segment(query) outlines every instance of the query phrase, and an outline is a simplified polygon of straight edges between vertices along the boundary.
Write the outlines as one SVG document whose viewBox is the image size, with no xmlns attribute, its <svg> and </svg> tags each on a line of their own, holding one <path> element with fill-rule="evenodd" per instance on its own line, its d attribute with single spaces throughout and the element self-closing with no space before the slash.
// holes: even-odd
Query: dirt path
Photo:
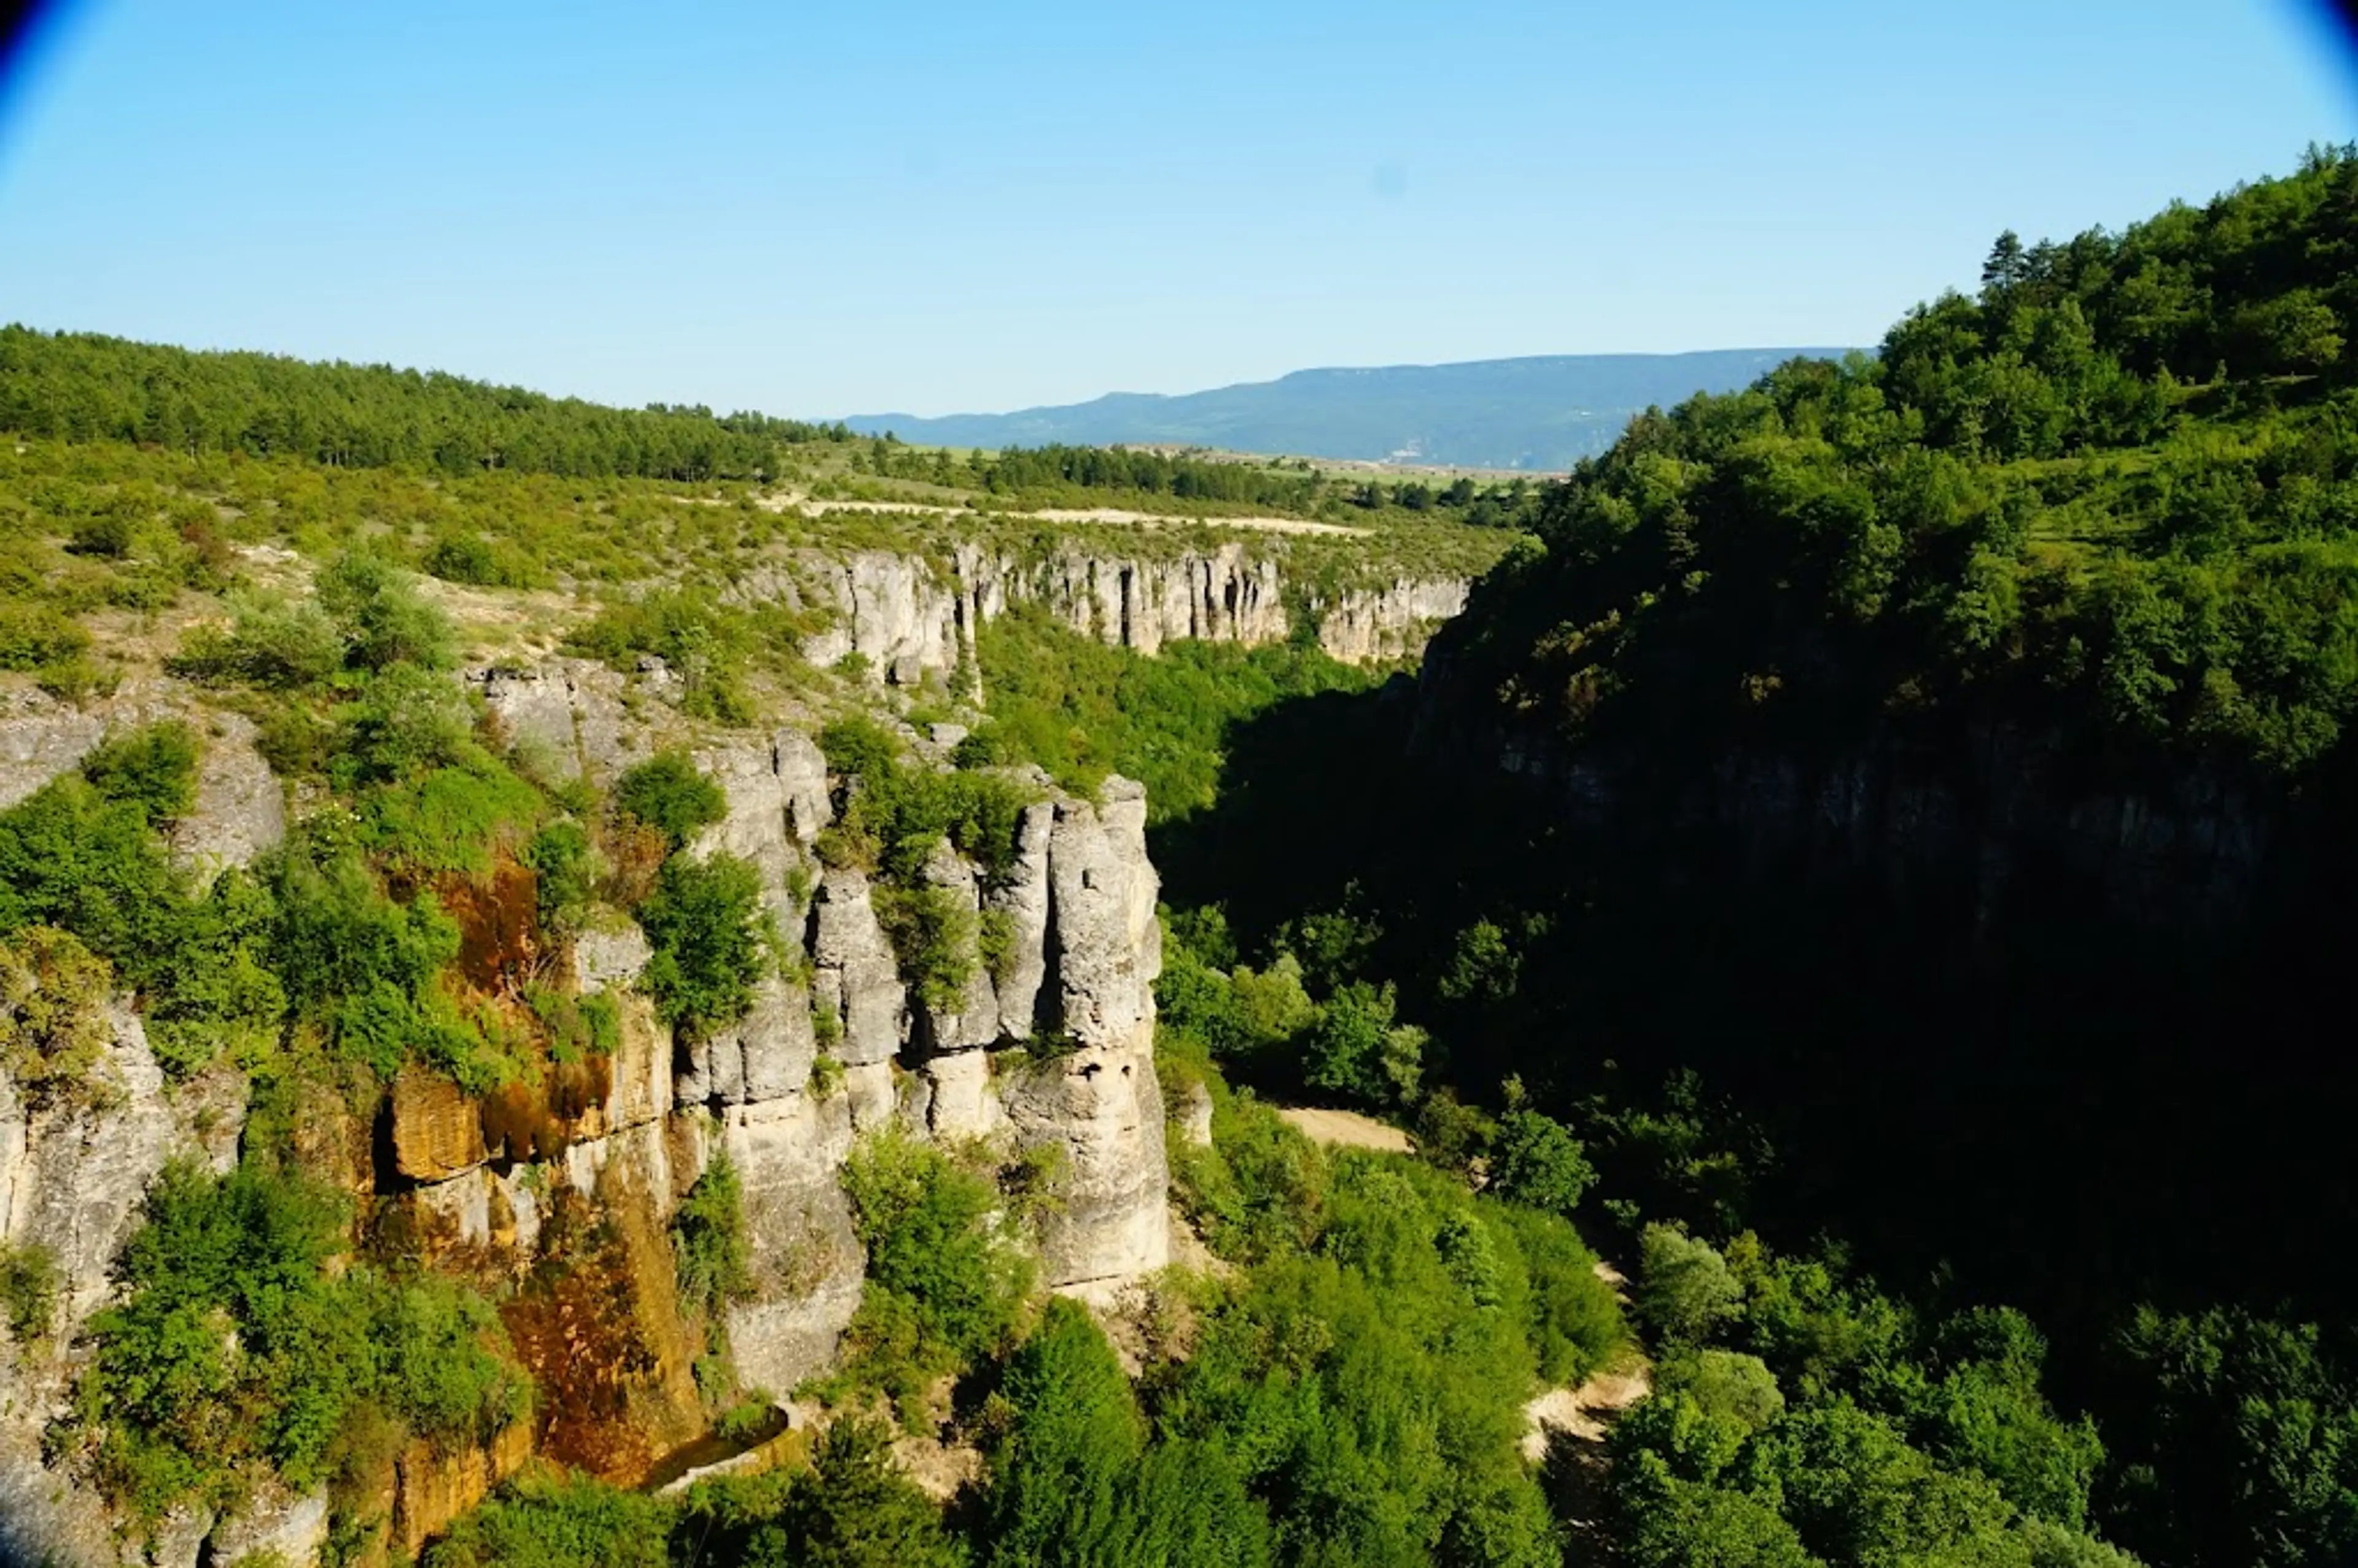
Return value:
<svg viewBox="0 0 2358 1568">
<path fill-rule="evenodd" d="M 1279 1116 L 1314 1141 L 1328 1146 L 1357 1148 L 1403 1154 L 1413 1152 L 1414 1143 L 1403 1130 L 1358 1113 L 1342 1109 L 1300 1107 L 1279 1108 Z"/>
<path fill-rule="evenodd" d="M 1575 1388 L 1548 1390 L 1523 1407 L 1528 1427 L 1520 1447 L 1526 1460 L 1540 1467 L 1541 1479 L 1558 1516 L 1591 1552 L 1604 1551 L 1605 1486 L 1609 1461 L 1605 1443 L 1614 1422 L 1651 1392 L 1651 1367 L 1632 1349 L 1628 1361 L 1594 1374 Z M 1627 1303 L 1626 1280 L 1609 1262 L 1598 1261 L 1594 1270 Z"/>
<path fill-rule="evenodd" d="M 1219 516 L 1194 517 L 1144 513 L 1120 508 L 1057 509 L 984 514 L 964 507 L 914 502 L 817 501 L 795 492 L 761 496 L 756 503 L 769 511 L 782 512 L 791 508 L 811 516 L 832 511 L 921 516 L 994 517 L 1006 520 L 1153 527 L 1202 525 L 1214 528 L 1293 535 L 1361 537 L 1372 535 L 1369 529 L 1303 519 L 1266 516 Z"/>
<path fill-rule="evenodd" d="M 1521 1443 L 1525 1458 L 1536 1464 L 1547 1458 L 1551 1446 L 1561 1437 L 1586 1444 L 1602 1444 L 1613 1421 L 1651 1391 L 1650 1370 L 1640 1364 L 1632 1370 L 1597 1373 L 1576 1388 L 1550 1390 L 1523 1407 L 1529 1427 Z"/>
</svg>

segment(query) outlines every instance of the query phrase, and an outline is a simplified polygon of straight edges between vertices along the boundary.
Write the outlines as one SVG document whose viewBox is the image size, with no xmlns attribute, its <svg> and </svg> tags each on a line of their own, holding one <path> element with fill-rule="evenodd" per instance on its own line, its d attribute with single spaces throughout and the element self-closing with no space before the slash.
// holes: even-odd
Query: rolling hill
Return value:
<svg viewBox="0 0 2358 1568">
<path fill-rule="evenodd" d="M 1684 353 L 1540 356 L 1444 364 L 1304 370 L 1265 383 L 1243 384 L 1179 395 L 1115 393 L 1083 404 L 926 418 L 899 413 L 854 416 L 844 421 L 862 435 L 892 432 L 912 441 L 986 448 L 1050 444 L 1180 443 L 1249 452 L 1503 469 L 1561 470 L 1607 447 L 1632 414 L 1650 405 L 1671 405 L 1696 392 L 1733 391 L 1795 355 L 1839 355 L 1844 350 L 1814 347 L 1722 350 Z"/>
</svg>

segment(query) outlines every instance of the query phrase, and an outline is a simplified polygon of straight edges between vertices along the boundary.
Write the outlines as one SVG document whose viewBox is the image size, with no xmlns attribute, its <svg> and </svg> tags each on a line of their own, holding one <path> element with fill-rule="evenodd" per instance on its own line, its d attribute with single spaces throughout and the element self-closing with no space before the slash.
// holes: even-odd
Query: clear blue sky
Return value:
<svg viewBox="0 0 2358 1568">
<path fill-rule="evenodd" d="M 2358 83 L 2347 48 L 2299 0 L 1686 0 L 1123 4 L 489 4 L 95 2 L 54 16 L 0 101 L 0 318 L 187 343 L 430 366 L 617 402 L 675 400 L 804 415 L 998 409 L 1123 390 L 1184 391 L 1303 368 L 1552 353 L 1871 341 L 1909 303 L 1973 278 L 1997 230 L 2061 235 L 2292 166 L 2306 142 L 2358 136 Z"/>
</svg>

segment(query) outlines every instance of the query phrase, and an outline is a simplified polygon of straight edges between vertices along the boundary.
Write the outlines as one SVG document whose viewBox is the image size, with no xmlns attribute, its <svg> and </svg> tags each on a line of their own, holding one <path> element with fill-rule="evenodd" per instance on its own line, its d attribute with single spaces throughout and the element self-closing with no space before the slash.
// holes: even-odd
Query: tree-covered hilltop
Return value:
<svg viewBox="0 0 2358 1568">
<path fill-rule="evenodd" d="M 1945 296 L 1894 327 L 1877 358 L 1790 362 L 1747 390 L 1644 415 L 1609 451 L 1549 494 L 1533 526 L 1546 546 L 1489 580 L 1446 648 L 1509 711 L 1574 741 L 1622 737 L 1717 746 L 1731 739 L 1825 737 L 1962 712 L 2062 727 L 2091 748 L 2210 757 L 2271 774 L 2303 774 L 2338 745 L 2358 684 L 2358 369 L 2348 325 L 2358 317 L 2358 153 L 2313 148 L 2300 169 L 2129 227 L 2026 247 L 2010 232 L 1991 252 L 1978 297 Z"/>
<path fill-rule="evenodd" d="M 236 452 L 254 457 L 290 456 L 339 466 L 424 468 L 459 474 L 497 469 L 580 477 L 632 476 L 687 481 L 773 474 L 780 445 L 849 439 L 848 429 L 745 413 L 717 417 L 707 408 L 657 405 L 630 411 L 435 373 L 344 363 L 318 363 L 253 352 L 203 352 L 88 333 L 48 333 L 13 325 L 0 330 L 0 427 L 27 436 L 146 443 L 189 454 Z"/>
</svg>

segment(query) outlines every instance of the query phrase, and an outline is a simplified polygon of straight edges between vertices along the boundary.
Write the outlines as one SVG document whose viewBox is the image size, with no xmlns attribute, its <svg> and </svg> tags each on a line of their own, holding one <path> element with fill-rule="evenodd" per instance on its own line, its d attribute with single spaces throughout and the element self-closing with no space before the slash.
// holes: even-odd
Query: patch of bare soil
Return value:
<svg viewBox="0 0 2358 1568">
<path fill-rule="evenodd" d="M 1347 1147 L 1404 1154 L 1414 1152 L 1414 1143 L 1403 1130 L 1357 1112 L 1335 1108 L 1298 1107 L 1279 1108 L 1279 1116 L 1314 1141 L 1332 1147 Z"/>
</svg>

